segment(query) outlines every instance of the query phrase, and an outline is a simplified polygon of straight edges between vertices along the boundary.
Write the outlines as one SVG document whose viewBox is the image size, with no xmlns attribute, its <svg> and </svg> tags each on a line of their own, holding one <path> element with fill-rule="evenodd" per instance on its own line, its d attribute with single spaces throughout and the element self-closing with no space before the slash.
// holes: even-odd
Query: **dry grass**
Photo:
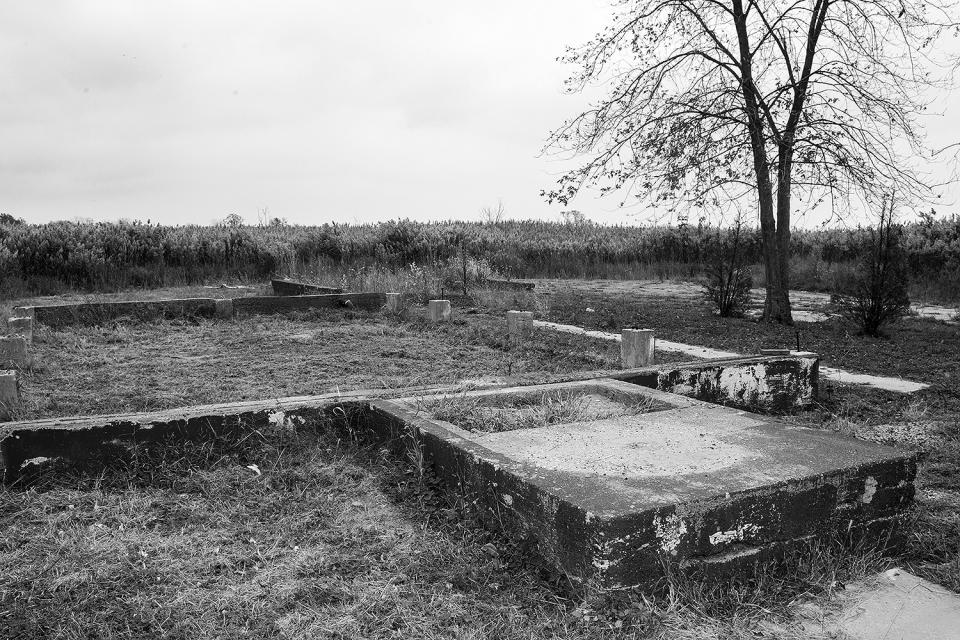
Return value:
<svg viewBox="0 0 960 640">
<path fill-rule="evenodd" d="M 765 565 L 753 576 L 711 587 L 676 575 L 655 595 L 632 592 L 579 596 L 538 566 L 522 543 L 478 528 L 466 500 L 446 502 L 410 469 L 387 459 L 380 451 L 341 441 L 322 428 L 317 433 L 264 433 L 262 439 L 172 447 L 144 454 L 131 465 L 92 475 L 66 472 L 43 478 L 30 490 L 0 489 L 0 637 L 11 638 L 445 638 L 590 639 L 613 638 L 812 638 L 791 628 L 790 607 L 800 600 L 825 597 L 831 586 L 873 568 L 872 554 L 847 555 L 828 547 L 814 547 L 789 563 L 791 571 Z"/>
<path fill-rule="evenodd" d="M 484 397 L 460 395 L 446 396 L 436 399 L 418 401 L 418 408 L 436 419 L 447 421 L 468 431 L 490 433 L 526 429 L 591 420 L 602 420 L 616 417 L 636 415 L 654 410 L 654 401 L 650 398 L 633 398 L 628 401 L 615 401 L 582 391 L 559 389 L 529 396 L 519 395 Z"/>
<path fill-rule="evenodd" d="M 619 367 L 619 346 L 614 344 L 560 336 L 534 340 L 518 350 L 503 346 L 504 319 L 475 313 L 445 325 L 432 325 L 419 319 L 340 311 L 216 320 L 162 321 L 151 323 L 114 322 L 104 326 L 73 326 L 58 330 L 38 328 L 32 350 L 37 365 L 23 376 L 24 418 L 155 410 L 188 405 L 324 393 L 362 388 L 397 388 L 430 384 L 446 385 L 464 381 L 505 382 L 543 382 L 573 372 Z"/>
</svg>

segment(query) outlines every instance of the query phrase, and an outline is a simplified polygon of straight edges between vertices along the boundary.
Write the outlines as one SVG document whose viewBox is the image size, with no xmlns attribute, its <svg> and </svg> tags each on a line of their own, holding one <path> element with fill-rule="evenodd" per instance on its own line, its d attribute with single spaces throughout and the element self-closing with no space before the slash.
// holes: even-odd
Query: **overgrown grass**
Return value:
<svg viewBox="0 0 960 640">
<path fill-rule="evenodd" d="M 468 431 L 489 433 L 526 429 L 591 420 L 598 420 L 642 414 L 654 410 L 655 403 L 651 398 L 643 397 L 614 401 L 601 397 L 599 406 L 597 394 L 578 390 L 561 389 L 533 394 L 488 397 L 459 395 L 445 396 L 435 399 L 420 399 L 417 407 L 437 419 L 449 422 Z"/>
<path fill-rule="evenodd" d="M 830 544 L 809 547 L 779 565 L 764 565 L 736 580 L 711 585 L 675 573 L 658 591 L 582 594 L 542 567 L 521 540 L 479 527 L 469 499 L 449 499 L 434 489 L 433 481 L 372 447 L 354 445 L 321 426 L 317 431 L 278 429 L 234 439 L 145 450 L 132 463 L 94 473 L 71 469 L 40 478 L 31 488 L 0 488 L 0 637 L 21 639 L 54 638 L 411 638 L 597 639 L 614 638 L 814 638 L 818 635 L 792 629 L 791 618 L 796 602 L 827 597 L 832 589 L 879 566 L 869 549 L 852 553 Z"/>
</svg>

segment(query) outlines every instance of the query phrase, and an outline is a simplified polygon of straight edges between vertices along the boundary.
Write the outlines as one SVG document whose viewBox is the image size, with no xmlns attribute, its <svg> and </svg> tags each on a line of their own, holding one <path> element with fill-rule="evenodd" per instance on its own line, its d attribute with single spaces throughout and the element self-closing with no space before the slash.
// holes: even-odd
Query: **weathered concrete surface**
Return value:
<svg viewBox="0 0 960 640">
<path fill-rule="evenodd" d="M 0 422 L 10 421 L 19 414 L 22 404 L 18 374 L 17 370 L 0 370 Z"/>
<path fill-rule="evenodd" d="M 25 337 L 21 335 L 0 337 L 0 369 L 21 369 L 26 367 L 28 363 L 27 341 Z"/>
<path fill-rule="evenodd" d="M 384 294 L 386 298 L 385 307 L 389 313 L 397 313 L 401 307 L 402 297 L 401 293 L 395 292 L 388 292 Z"/>
<path fill-rule="evenodd" d="M 431 322 L 445 322 L 451 320 L 451 304 L 449 300 L 428 300 L 428 314 Z"/>
<path fill-rule="evenodd" d="M 257 296 L 238 298 L 233 299 L 234 312 L 238 315 L 247 314 L 267 314 L 328 308 L 333 309 L 344 308 L 377 311 L 381 310 L 387 301 L 384 293 L 342 293 L 340 294 L 329 294 L 286 296 Z"/>
<path fill-rule="evenodd" d="M 819 357 L 814 353 L 798 352 L 787 356 L 761 356 L 734 358 L 724 358 L 686 363 L 671 363 L 611 373 L 609 377 L 641 386 L 690 397 L 707 402 L 729 405 L 742 408 L 785 411 L 809 405 L 817 399 L 819 388 Z"/>
<path fill-rule="evenodd" d="M 216 301 L 211 298 L 189 298 L 145 301 L 118 301 L 64 304 L 32 307 L 35 322 L 49 326 L 58 327 L 75 324 L 94 324 L 124 318 L 130 318 L 136 320 L 151 320 L 161 318 L 202 317 L 214 317 L 216 310 Z"/>
<path fill-rule="evenodd" d="M 875 577 L 848 584 L 837 596 L 838 609 L 821 610 L 817 607 L 803 609 L 802 617 L 806 618 L 802 627 L 806 630 L 854 640 L 955 640 L 960 637 L 960 595 L 898 568 L 893 568 Z"/>
<path fill-rule="evenodd" d="M 820 369 L 822 377 L 846 384 L 855 384 L 903 393 L 911 393 L 927 388 L 929 384 L 910 381 L 905 379 L 854 373 L 822 365 Z M 705 358 L 714 359 L 747 357 L 742 354 L 659 339 L 656 342 L 662 351 L 682 353 L 697 358 Z M 580 327 L 544 321 L 535 321 L 534 324 L 537 328 L 581 335 L 603 340 L 620 341 L 621 335 L 606 332 L 589 330 Z"/>
<path fill-rule="evenodd" d="M 23 336 L 28 344 L 32 343 L 33 339 L 33 326 L 34 320 L 30 317 L 13 317 L 8 319 L 7 326 L 8 335 L 18 335 Z"/>
<path fill-rule="evenodd" d="M 12 313 L 14 317 L 27 317 L 32 319 L 35 317 L 34 310 L 34 306 L 18 306 L 12 308 Z"/>
<path fill-rule="evenodd" d="M 532 291 L 535 287 L 535 283 L 530 281 L 520 280 L 510 280 L 498 278 L 487 278 L 484 282 L 488 288 L 493 289 L 520 291 Z"/>
<path fill-rule="evenodd" d="M 654 363 L 655 345 L 655 338 L 654 331 L 649 329 L 624 329 L 621 333 L 621 367 L 626 368 L 633 368 L 650 366 Z"/>
<path fill-rule="evenodd" d="M 506 312 L 507 330 L 507 339 L 509 345 L 518 345 L 523 343 L 530 338 L 533 330 L 533 313 L 529 311 L 510 310 Z"/>
<path fill-rule="evenodd" d="M 299 282 L 288 279 L 272 279 L 271 283 L 273 290 L 275 296 L 292 296 L 322 294 L 339 294 L 344 292 L 342 288 L 323 286 Z"/>
<path fill-rule="evenodd" d="M 467 493 L 496 522 L 536 542 L 543 557 L 574 578 L 604 588 L 621 588 L 647 583 L 661 575 L 664 563 L 716 573 L 780 553 L 813 537 L 843 532 L 852 536 L 875 536 L 893 526 L 913 497 L 916 455 L 822 431 L 794 427 L 735 410 L 610 380 L 528 387 L 523 392 L 564 388 L 609 389 L 619 394 L 651 397 L 671 408 L 630 417 L 489 434 L 470 433 L 449 423 L 434 420 L 419 410 L 417 400 L 371 402 L 371 415 L 364 423 L 375 435 L 401 449 L 418 450 L 452 489 Z M 512 392 L 500 390 L 467 393 L 473 395 Z"/>
</svg>

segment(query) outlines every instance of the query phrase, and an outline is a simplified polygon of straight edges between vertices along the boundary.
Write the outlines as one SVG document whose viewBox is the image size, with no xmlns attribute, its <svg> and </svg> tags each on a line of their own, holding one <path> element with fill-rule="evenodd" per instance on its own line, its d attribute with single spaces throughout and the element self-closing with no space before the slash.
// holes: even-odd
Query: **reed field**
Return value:
<svg viewBox="0 0 960 640">
<path fill-rule="evenodd" d="M 458 270 L 469 268 L 470 276 L 623 278 L 696 279 L 717 248 L 729 241 L 729 230 L 708 226 L 609 226 L 532 221 L 422 223 L 405 220 L 360 225 L 166 226 L 133 222 L 99 223 L 62 221 L 39 225 L 26 224 L 6 215 L 0 217 L 0 292 L 7 296 L 56 294 L 71 290 L 110 291 L 133 287 L 153 287 L 195 284 L 213 279 L 232 280 L 262 279 L 272 274 L 312 274 L 376 268 L 450 271 L 448 280 L 455 281 Z M 908 258 L 912 291 L 928 299 L 954 303 L 960 290 L 960 217 L 937 219 L 928 216 L 903 228 L 902 244 Z M 852 278 L 866 229 L 797 230 L 793 235 L 792 288 L 831 291 Z M 763 285 L 759 230 L 749 229 L 741 239 L 740 250 L 747 264 L 753 265 L 754 284 Z"/>
</svg>

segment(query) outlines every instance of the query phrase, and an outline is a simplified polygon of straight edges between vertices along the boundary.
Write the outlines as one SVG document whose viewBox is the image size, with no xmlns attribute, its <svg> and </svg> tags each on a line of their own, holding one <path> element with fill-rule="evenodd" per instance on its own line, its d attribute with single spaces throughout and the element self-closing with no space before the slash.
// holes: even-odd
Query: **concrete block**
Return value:
<svg viewBox="0 0 960 640">
<path fill-rule="evenodd" d="M 14 317 L 8 319 L 7 328 L 9 335 L 19 335 L 24 337 L 28 344 L 32 343 L 33 331 L 33 319 L 30 317 Z"/>
<path fill-rule="evenodd" d="M 431 300 L 428 302 L 429 316 L 431 322 L 445 322 L 451 320 L 451 304 L 449 300 Z"/>
<path fill-rule="evenodd" d="M 452 492 L 466 493 L 491 520 L 511 533 L 529 535 L 537 542 L 539 555 L 562 572 L 588 586 L 609 589 L 647 585 L 663 574 L 664 565 L 720 576 L 807 544 L 811 538 L 840 535 L 878 540 L 897 524 L 913 498 L 918 455 L 816 429 L 802 428 L 762 416 L 615 381 L 599 380 L 450 394 L 454 400 L 465 397 L 487 405 L 506 394 L 554 394 L 563 390 L 597 394 L 629 405 L 644 400 L 655 403 L 651 411 L 504 431 L 470 431 L 464 426 L 434 419 L 422 408 L 434 398 L 424 396 L 371 402 L 371 415 L 359 424 L 401 456 L 413 446 Z"/>
<path fill-rule="evenodd" d="M 343 289 L 335 287 L 322 286 L 300 282 L 288 279 L 272 279 L 271 283 L 273 290 L 275 296 L 290 296 L 343 293 Z"/>
<path fill-rule="evenodd" d="M 389 292 L 385 294 L 386 300 L 385 309 L 390 313 L 397 313 L 401 307 L 401 293 Z"/>
<path fill-rule="evenodd" d="M 12 312 L 14 317 L 26 317 L 33 318 L 36 316 L 34 311 L 35 307 L 31 306 L 18 306 L 13 308 Z"/>
<path fill-rule="evenodd" d="M 22 336 L 6 336 L 0 338 L 0 368 L 7 369 L 21 369 L 26 367 L 28 363 L 27 346 L 26 338 Z"/>
<path fill-rule="evenodd" d="M 0 421 L 8 421 L 14 419 L 20 412 L 22 404 L 18 376 L 18 372 L 14 370 L 0 370 Z"/>
<path fill-rule="evenodd" d="M 654 363 L 655 338 L 653 329 L 623 329 L 621 336 L 621 366 L 626 369 L 650 366 Z"/>
<path fill-rule="evenodd" d="M 529 338 L 533 330 L 533 312 L 525 311 L 512 310 L 506 312 L 508 342 L 512 345 L 516 345 L 521 344 Z"/>
<path fill-rule="evenodd" d="M 228 319 L 232 317 L 234 313 L 233 299 L 217 299 L 214 304 L 214 317 L 218 319 Z"/>
</svg>

